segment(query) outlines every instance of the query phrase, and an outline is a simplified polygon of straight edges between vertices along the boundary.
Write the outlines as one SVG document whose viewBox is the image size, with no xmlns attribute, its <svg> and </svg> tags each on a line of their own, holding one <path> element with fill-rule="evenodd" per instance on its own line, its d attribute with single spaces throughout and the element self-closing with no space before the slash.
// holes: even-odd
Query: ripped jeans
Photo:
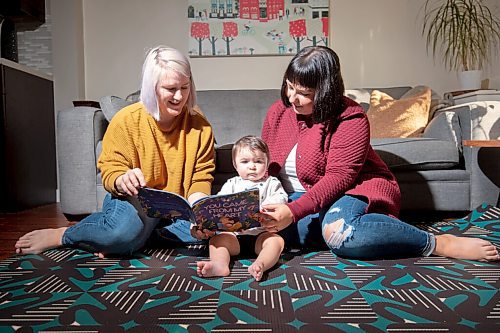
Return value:
<svg viewBox="0 0 500 333">
<path fill-rule="evenodd" d="M 309 248 L 316 248 L 327 245 L 334 254 L 342 257 L 364 259 L 406 257 L 427 256 L 435 250 L 435 236 L 416 227 L 384 214 L 372 213 L 366 213 L 367 203 L 353 196 L 345 195 L 335 202 L 328 208 L 318 213 L 307 216 L 283 230 L 280 234 L 289 246 L 299 246 Z M 295 200 L 303 194 L 297 192 L 288 196 L 291 201 Z M 323 230 L 336 230 L 325 240 Z"/>
</svg>

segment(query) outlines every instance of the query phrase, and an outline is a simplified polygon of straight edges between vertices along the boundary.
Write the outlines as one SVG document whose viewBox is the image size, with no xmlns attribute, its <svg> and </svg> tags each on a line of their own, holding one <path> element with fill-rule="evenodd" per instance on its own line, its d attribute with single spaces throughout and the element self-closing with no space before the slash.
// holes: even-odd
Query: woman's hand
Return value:
<svg viewBox="0 0 500 333">
<path fill-rule="evenodd" d="M 268 232 L 277 232 L 282 230 L 289 226 L 293 221 L 293 215 L 289 207 L 285 204 L 271 204 L 262 206 L 261 212 L 267 215 L 273 219 L 265 219 L 267 220 L 260 223 L 265 227 Z"/>
<path fill-rule="evenodd" d="M 147 185 L 144 176 L 140 168 L 135 168 L 130 170 L 129 170 L 124 174 L 118 177 L 115 182 L 115 187 L 118 192 L 125 195 L 134 196 L 138 194 L 138 189 Z"/>
</svg>

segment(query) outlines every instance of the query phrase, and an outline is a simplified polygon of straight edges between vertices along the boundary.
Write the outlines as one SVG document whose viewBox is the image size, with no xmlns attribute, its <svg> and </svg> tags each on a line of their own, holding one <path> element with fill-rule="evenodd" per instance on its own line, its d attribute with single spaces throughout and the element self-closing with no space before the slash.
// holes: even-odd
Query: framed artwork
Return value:
<svg viewBox="0 0 500 333">
<path fill-rule="evenodd" d="M 189 57 L 255 56 L 272 55 L 294 55 L 303 47 L 313 45 L 328 45 L 328 34 L 329 0 L 188 0 L 187 12 L 189 24 Z"/>
</svg>

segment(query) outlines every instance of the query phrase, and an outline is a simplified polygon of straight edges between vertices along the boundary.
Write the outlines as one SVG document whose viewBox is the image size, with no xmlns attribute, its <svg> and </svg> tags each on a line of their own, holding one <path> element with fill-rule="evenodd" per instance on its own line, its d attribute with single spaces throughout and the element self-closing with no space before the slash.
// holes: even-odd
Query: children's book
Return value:
<svg viewBox="0 0 500 333">
<path fill-rule="evenodd" d="M 216 231 L 238 231 L 261 226 L 259 221 L 263 218 L 259 211 L 259 189 L 253 189 L 232 194 L 218 195 L 214 195 L 202 198 L 198 200 L 191 206 L 189 202 L 181 196 L 175 193 L 149 188 L 139 188 L 138 199 L 144 211 L 149 217 L 160 218 L 178 218 L 191 221 L 200 230 L 206 229 Z"/>
</svg>

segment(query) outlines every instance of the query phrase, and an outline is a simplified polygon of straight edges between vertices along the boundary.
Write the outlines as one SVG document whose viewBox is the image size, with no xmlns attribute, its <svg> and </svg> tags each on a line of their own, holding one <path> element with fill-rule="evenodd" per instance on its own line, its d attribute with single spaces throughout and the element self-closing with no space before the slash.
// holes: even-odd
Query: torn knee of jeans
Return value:
<svg viewBox="0 0 500 333">
<path fill-rule="evenodd" d="M 346 224 L 344 219 L 339 219 L 339 220 L 326 224 L 323 228 L 323 235 L 326 242 L 329 247 L 333 249 L 338 248 L 352 235 L 353 229 L 351 225 Z"/>
</svg>

